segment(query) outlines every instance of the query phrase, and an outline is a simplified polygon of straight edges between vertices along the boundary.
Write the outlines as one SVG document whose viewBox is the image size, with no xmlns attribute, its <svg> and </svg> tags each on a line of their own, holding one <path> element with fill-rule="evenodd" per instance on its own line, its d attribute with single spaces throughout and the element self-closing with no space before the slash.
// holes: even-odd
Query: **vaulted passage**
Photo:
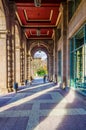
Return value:
<svg viewBox="0 0 86 130">
<path fill-rule="evenodd" d="M 13 87 L 17 82 L 18 86 L 23 86 L 27 80 L 29 83 L 31 78 L 35 78 L 34 67 L 34 62 L 38 62 L 36 63 L 39 67 L 40 62 L 37 61 L 37 58 L 34 58 L 34 55 L 37 51 L 46 53 L 47 57 L 46 56 L 47 65 L 46 74 L 48 78 L 48 81 L 52 81 L 57 84 L 58 84 L 64 88 L 66 87 L 70 87 L 75 89 L 81 92 L 86 92 L 86 25 L 85 20 L 86 22 L 86 17 L 85 13 L 86 11 L 85 7 L 86 3 L 85 0 L 77 0 L 72 1 L 66 0 L 51 0 L 49 1 L 45 0 L 41 1 L 41 0 L 36 1 L 36 0 L 31 1 L 23 0 L 13 0 L 15 1 L 7 0 L 1 0 L 0 3 L 0 62 L 0 94 L 11 92 L 15 91 Z M 41 64 L 43 63 L 41 59 Z"/>
<path fill-rule="evenodd" d="M 78 125 L 79 130 L 85 130 L 85 125 L 86 119 L 85 117 L 86 113 L 86 109 L 83 98 L 82 94 L 83 95 L 86 96 L 86 0 L 0 0 L 0 99 L 0 103 L 1 107 L 0 111 L 0 129 L 15 130 L 63 130 L 65 127 L 65 130 L 76 130 Z M 77 95 L 77 91 L 81 95 Z M 18 127 L 14 124 L 18 123 Z M 20 121 L 22 122 L 20 126 Z"/>
<path fill-rule="evenodd" d="M 23 1 L 17 0 L 12 1 L 8 0 L 7 1 L 3 0 L 1 0 L 0 5 L 0 61 L 1 59 L 0 68 L 0 94 L 14 91 L 13 87 L 16 82 L 19 86 L 24 85 L 25 81 L 30 81 L 31 77 L 35 78 L 33 64 L 35 60 L 34 58 L 34 54 L 38 51 L 42 51 L 46 53 L 47 57 L 46 56 L 47 66 L 47 72 L 46 72 L 49 81 L 53 81 L 55 83 L 59 84 L 64 87 L 69 87 L 73 88 L 82 92 L 85 92 L 86 86 L 86 32 L 86 28 L 85 19 L 86 21 L 85 12 L 85 4 L 86 4 L 85 0 L 82 1 L 80 0 L 74 2 L 72 1 L 68 1 L 56 0 L 53 2 L 52 0 L 48 1 L 47 0 L 41 1 L 35 1 L 37 0 L 27 2 L 27 0 Z M 36 63 L 39 64 L 39 62 Z M 82 13 L 82 18 L 81 16 Z"/>
</svg>

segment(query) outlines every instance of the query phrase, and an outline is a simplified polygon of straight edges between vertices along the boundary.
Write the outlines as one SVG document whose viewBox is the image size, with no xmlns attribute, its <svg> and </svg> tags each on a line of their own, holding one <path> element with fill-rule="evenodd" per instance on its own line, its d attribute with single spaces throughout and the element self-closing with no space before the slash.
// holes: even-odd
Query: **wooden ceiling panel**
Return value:
<svg viewBox="0 0 86 130">
<path fill-rule="evenodd" d="M 39 38 L 46 38 L 44 37 L 48 38 L 51 38 L 53 33 L 53 29 L 40 29 L 40 31 L 39 29 L 40 33 L 41 34 L 37 35 L 37 31 L 39 31 L 36 29 L 27 29 L 26 28 L 25 33 L 29 40 L 30 39 L 33 38 L 31 39 L 36 38 L 36 39 Z"/>
<path fill-rule="evenodd" d="M 35 26 L 40 25 L 55 25 L 56 23 L 57 18 L 59 13 L 58 8 L 54 7 L 49 7 L 46 9 L 41 7 L 41 11 L 40 9 L 35 9 L 35 7 L 32 7 L 32 10 L 31 8 L 27 9 L 25 8 L 23 9 L 19 7 L 17 10 L 18 16 L 19 17 L 22 24 L 23 25 L 30 25 L 28 26 L 33 25 L 33 26 L 37 25 Z"/>
<path fill-rule="evenodd" d="M 50 19 L 51 11 L 51 9 L 48 9 L 46 10 L 45 7 L 40 8 L 34 7 L 30 8 L 29 8 L 25 10 L 24 10 L 26 15 L 28 19 L 27 21 L 32 20 L 38 20 L 36 21 L 40 20 L 43 21 L 41 20 L 46 20 Z M 47 11 L 45 16 L 45 10 Z"/>
</svg>

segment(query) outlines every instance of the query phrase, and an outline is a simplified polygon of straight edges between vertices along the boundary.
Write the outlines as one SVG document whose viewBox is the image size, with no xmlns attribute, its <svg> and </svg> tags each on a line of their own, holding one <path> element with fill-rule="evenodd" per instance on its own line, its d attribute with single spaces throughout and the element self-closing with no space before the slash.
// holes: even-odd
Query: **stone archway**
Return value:
<svg viewBox="0 0 86 130">
<path fill-rule="evenodd" d="M 34 53 L 38 51 L 39 50 L 40 50 L 46 53 L 47 57 L 47 64 L 48 72 L 49 80 L 52 81 L 53 77 L 53 47 L 52 47 L 46 42 L 42 41 L 38 42 L 40 41 L 34 41 L 36 42 L 32 42 L 29 46 L 28 52 L 29 56 L 29 77 L 31 74 L 31 63 Z"/>
<path fill-rule="evenodd" d="M 33 57 L 32 60 L 33 58 L 32 63 L 32 71 L 33 77 L 41 77 L 39 76 L 43 77 L 44 74 L 48 75 L 48 71 L 47 60 L 47 55 L 44 51 L 43 49 L 38 49 L 36 50 L 35 50 L 32 57 Z M 42 70 L 42 73 L 40 73 L 41 72 Z M 39 72 L 39 74 L 37 73 Z M 40 70 L 40 72 L 39 71 Z"/>
<path fill-rule="evenodd" d="M 40 46 L 40 47 L 35 46 L 34 48 L 32 48 L 32 50 L 31 50 L 32 62 L 31 63 L 33 64 L 31 66 L 32 68 L 31 69 L 32 71 L 31 71 L 33 75 L 34 78 L 34 72 L 36 72 L 37 70 L 36 71 L 33 69 L 34 68 L 34 65 L 36 61 L 37 67 L 35 67 L 36 68 L 40 69 L 40 68 L 44 68 L 46 72 L 46 74 L 50 75 L 48 73 L 48 64 L 49 63 L 48 60 L 49 58 L 48 58 L 48 52 L 47 52 L 47 49 L 44 47 L 43 46 Z M 36 58 L 34 59 L 34 56 L 38 51 L 41 56 L 42 53 L 45 53 L 47 58 L 46 58 L 46 60 L 41 59 L 42 57 L 36 59 Z M 44 68 L 44 62 L 46 62 L 46 65 L 45 65 L 46 67 Z M 39 67 L 39 68 L 38 67 Z M 34 70 L 34 71 L 33 71 Z"/>
</svg>

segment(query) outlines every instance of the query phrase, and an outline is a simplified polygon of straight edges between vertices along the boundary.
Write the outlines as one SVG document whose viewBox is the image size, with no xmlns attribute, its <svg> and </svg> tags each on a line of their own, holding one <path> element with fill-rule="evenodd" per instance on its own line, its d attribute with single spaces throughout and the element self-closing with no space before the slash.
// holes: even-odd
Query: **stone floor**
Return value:
<svg viewBox="0 0 86 130">
<path fill-rule="evenodd" d="M 47 83 L 43 83 L 41 79 L 39 80 L 38 81 L 37 79 L 33 81 L 32 85 L 28 85 L 26 86 L 20 87 L 18 93 L 14 93 L 6 95 L 0 96 L 0 130 L 86 130 L 86 98 L 84 97 L 72 90 L 67 89 L 65 90 L 60 89 L 58 86 L 51 83 L 45 82 Z"/>
</svg>

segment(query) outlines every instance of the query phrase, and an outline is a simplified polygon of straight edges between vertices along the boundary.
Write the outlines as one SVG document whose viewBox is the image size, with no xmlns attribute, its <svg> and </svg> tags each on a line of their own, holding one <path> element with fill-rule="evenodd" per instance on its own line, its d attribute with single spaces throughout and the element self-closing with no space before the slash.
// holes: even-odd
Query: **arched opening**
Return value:
<svg viewBox="0 0 86 130">
<path fill-rule="evenodd" d="M 28 69 L 29 71 L 28 70 L 29 75 L 28 73 L 29 76 L 27 77 L 33 76 L 34 77 L 33 67 L 34 69 L 33 64 L 34 56 L 37 55 L 37 56 L 40 55 L 38 56 L 43 55 L 42 56 L 42 59 L 40 60 L 46 59 L 43 57 L 47 57 L 46 60 L 46 67 L 47 65 L 46 69 L 47 67 L 46 71 L 47 69 L 46 74 L 47 76 L 49 81 L 52 81 L 53 71 L 53 57 L 52 53 L 53 55 L 52 51 L 51 46 L 48 46 L 50 45 L 46 43 L 48 42 L 40 41 L 35 41 L 37 42 L 32 42 L 29 47 L 30 47 L 29 50 L 28 55 L 29 53 L 28 62 L 29 60 L 29 64 L 28 64 L 30 69 Z M 47 55 L 44 56 L 44 54 L 42 55 L 42 53 L 39 52 L 43 52 Z M 42 64 L 43 61 L 42 60 L 40 64 Z M 38 68 L 38 61 L 36 65 L 37 65 Z M 37 75 L 38 76 L 36 72 L 35 77 Z"/>
<path fill-rule="evenodd" d="M 44 75 L 48 75 L 47 61 L 47 55 L 44 51 L 38 50 L 40 51 L 35 52 L 33 58 L 33 71 L 34 77 L 43 77 Z"/>
</svg>

